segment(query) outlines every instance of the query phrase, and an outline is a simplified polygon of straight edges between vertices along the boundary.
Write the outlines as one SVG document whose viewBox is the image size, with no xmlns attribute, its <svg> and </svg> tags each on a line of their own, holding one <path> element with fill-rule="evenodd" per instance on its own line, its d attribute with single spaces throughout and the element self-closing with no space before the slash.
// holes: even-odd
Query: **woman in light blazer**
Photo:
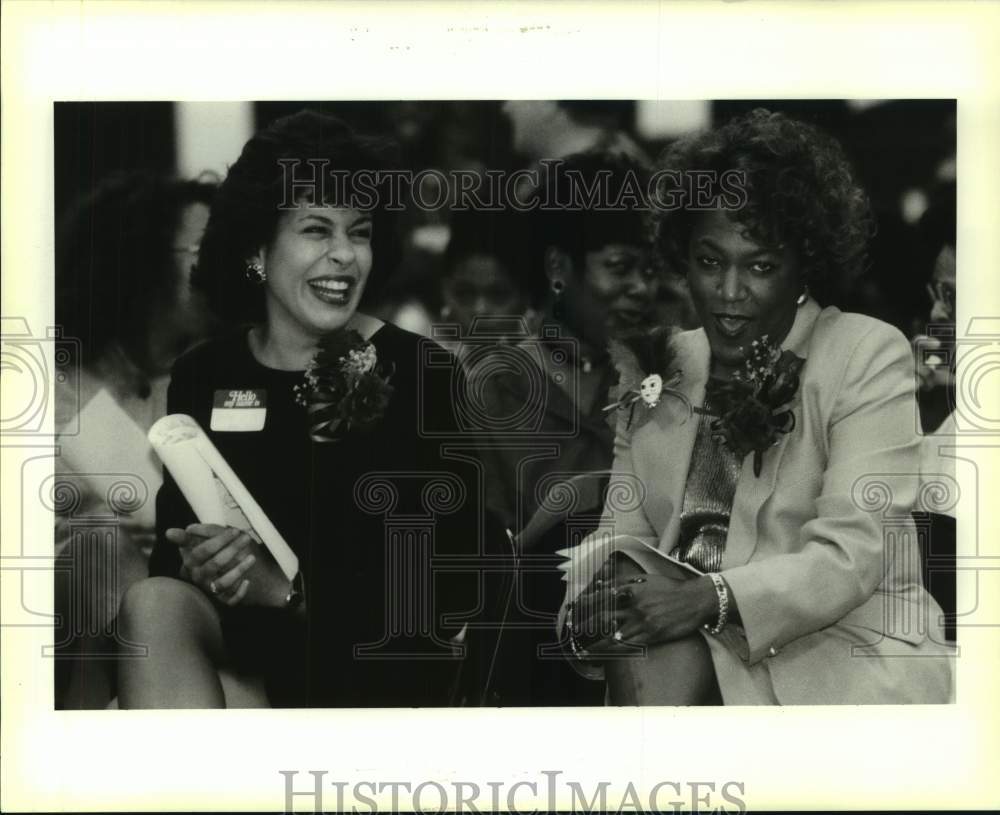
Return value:
<svg viewBox="0 0 1000 815">
<path fill-rule="evenodd" d="M 921 584 L 918 540 L 910 514 L 919 490 L 919 443 L 910 345 L 896 329 L 874 319 L 819 306 L 809 291 L 825 296 L 831 284 L 845 282 L 861 268 L 870 227 L 867 204 L 837 143 L 810 126 L 760 110 L 710 133 L 697 135 L 672 146 L 660 161 L 680 194 L 687 169 L 739 170 L 740 193 L 730 182 L 715 185 L 717 207 L 664 211 L 658 221 L 658 243 L 668 260 L 683 265 L 704 328 L 676 336 L 668 371 L 651 371 L 648 361 L 626 356 L 622 364 L 622 391 L 642 398 L 622 401 L 614 468 L 623 489 L 611 486 L 599 529 L 567 555 L 567 601 L 560 619 L 567 629 L 569 648 L 582 671 L 607 675 L 609 702 L 636 704 L 832 704 L 949 702 L 953 662 L 941 632 L 940 609 Z M 653 374 L 674 381 L 677 394 L 661 392 Z"/>
</svg>

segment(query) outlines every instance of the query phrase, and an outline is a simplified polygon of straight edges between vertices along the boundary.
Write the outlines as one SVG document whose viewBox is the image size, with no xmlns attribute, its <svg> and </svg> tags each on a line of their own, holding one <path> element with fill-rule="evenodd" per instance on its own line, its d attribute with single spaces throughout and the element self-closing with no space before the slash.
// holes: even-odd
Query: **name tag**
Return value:
<svg viewBox="0 0 1000 815">
<path fill-rule="evenodd" d="M 266 416 L 266 391 L 257 389 L 245 389 L 241 390 L 215 390 L 210 425 L 211 430 L 219 432 L 249 432 L 260 431 L 264 428 Z"/>
</svg>

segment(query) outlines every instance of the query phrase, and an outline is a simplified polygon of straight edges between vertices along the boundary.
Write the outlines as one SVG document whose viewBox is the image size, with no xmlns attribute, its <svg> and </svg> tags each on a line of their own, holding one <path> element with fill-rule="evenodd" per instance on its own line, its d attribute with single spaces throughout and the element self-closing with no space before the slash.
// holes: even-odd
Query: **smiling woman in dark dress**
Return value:
<svg viewBox="0 0 1000 815">
<path fill-rule="evenodd" d="M 148 659 L 122 661 L 119 698 L 122 707 L 321 706 L 445 705 L 457 665 L 451 640 L 462 625 L 446 618 L 473 608 L 455 558 L 476 544 L 469 489 L 453 462 L 441 461 L 438 441 L 421 432 L 421 421 L 435 416 L 447 433 L 452 371 L 446 365 L 421 370 L 422 339 L 357 311 L 392 232 L 386 208 L 358 209 L 345 186 L 299 184 L 316 166 L 346 174 L 385 166 L 383 146 L 357 136 L 337 119 L 304 110 L 272 124 L 249 141 L 223 184 L 207 228 L 194 281 L 220 314 L 242 324 L 230 336 L 200 347 L 177 361 L 170 386 L 167 412 L 193 415 L 300 559 L 300 573 L 290 582 L 264 547 L 242 530 L 198 523 L 169 473 L 157 498 L 157 540 L 149 578 L 129 591 L 121 608 L 125 638 L 149 645 Z M 333 440 L 317 441 L 320 429 L 297 395 L 319 346 L 354 331 L 376 360 L 372 375 L 389 380 L 388 399 L 367 404 L 369 427 L 341 425 Z M 233 390 L 251 393 L 266 413 L 260 428 L 233 425 L 218 397 Z M 294 190 L 288 185 L 288 161 L 299 162 Z"/>
</svg>

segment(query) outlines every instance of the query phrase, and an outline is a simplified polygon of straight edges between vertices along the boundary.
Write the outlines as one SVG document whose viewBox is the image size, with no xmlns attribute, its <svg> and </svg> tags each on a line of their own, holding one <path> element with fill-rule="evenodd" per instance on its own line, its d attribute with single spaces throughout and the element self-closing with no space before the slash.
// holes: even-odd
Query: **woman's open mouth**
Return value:
<svg viewBox="0 0 1000 815">
<path fill-rule="evenodd" d="M 751 318 L 746 316 L 733 314 L 718 313 L 712 315 L 718 329 L 723 336 L 732 339 L 736 339 L 742 335 L 751 321 Z"/>
<path fill-rule="evenodd" d="M 307 283 L 314 294 L 318 299 L 327 304 L 337 306 L 344 306 L 350 302 L 356 282 L 354 278 L 346 276 L 337 276 L 335 277 L 325 277 L 308 280 Z"/>
</svg>

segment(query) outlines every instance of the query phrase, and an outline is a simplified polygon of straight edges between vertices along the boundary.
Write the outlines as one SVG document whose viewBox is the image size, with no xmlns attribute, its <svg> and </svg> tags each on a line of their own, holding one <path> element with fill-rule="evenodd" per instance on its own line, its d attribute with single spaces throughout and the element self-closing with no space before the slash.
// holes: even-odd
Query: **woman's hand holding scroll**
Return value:
<svg viewBox="0 0 1000 815">
<path fill-rule="evenodd" d="M 288 581 L 265 548 L 260 546 L 248 532 L 234 528 L 211 524 L 194 523 L 183 529 L 168 529 L 166 538 L 178 546 L 184 567 L 192 583 L 223 604 L 234 607 L 245 600 L 248 605 L 283 606 L 289 589 Z"/>
</svg>

